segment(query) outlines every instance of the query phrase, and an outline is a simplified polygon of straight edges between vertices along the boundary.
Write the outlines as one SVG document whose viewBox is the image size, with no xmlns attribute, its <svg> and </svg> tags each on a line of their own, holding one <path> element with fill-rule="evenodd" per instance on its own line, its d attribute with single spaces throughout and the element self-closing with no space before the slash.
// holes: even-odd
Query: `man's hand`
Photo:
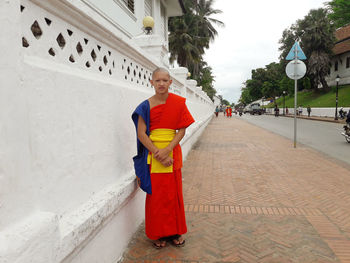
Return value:
<svg viewBox="0 0 350 263">
<path fill-rule="evenodd" d="M 172 165 L 173 163 L 173 159 L 169 156 L 163 161 L 161 161 L 161 164 L 166 167 L 168 167 Z"/>
<path fill-rule="evenodd" d="M 141 182 L 139 177 L 136 177 L 138 186 L 139 188 L 141 186 Z"/>
<path fill-rule="evenodd" d="M 154 154 L 154 158 L 160 162 L 166 161 L 165 160 L 168 158 L 171 151 L 172 150 L 168 150 L 170 149 L 166 147 L 162 149 L 157 150 L 159 151 L 155 153 L 152 154 Z"/>
</svg>

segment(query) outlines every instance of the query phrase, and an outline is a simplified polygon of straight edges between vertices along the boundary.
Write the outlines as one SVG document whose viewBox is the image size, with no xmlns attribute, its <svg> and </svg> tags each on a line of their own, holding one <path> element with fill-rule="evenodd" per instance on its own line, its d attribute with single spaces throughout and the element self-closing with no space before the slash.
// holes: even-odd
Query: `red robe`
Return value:
<svg viewBox="0 0 350 263">
<path fill-rule="evenodd" d="M 182 177 L 181 173 L 182 161 L 182 154 L 180 144 L 173 149 L 173 173 L 151 173 L 152 194 L 147 194 L 146 199 L 146 216 L 145 220 L 146 234 L 149 238 L 155 240 L 164 237 L 178 234 L 181 235 L 187 232 L 185 217 L 182 187 Z M 150 111 L 150 130 L 159 129 L 172 129 L 176 130 L 187 127 L 192 124 L 194 120 L 186 106 L 184 98 L 174 94 L 169 93 L 166 103 L 153 107 Z"/>
</svg>

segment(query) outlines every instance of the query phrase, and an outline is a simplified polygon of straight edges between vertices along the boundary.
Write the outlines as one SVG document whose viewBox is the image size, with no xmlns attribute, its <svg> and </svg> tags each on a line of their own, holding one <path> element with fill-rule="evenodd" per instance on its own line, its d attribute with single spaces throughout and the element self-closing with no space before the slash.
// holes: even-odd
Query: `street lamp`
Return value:
<svg viewBox="0 0 350 263">
<path fill-rule="evenodd" d="M 340 79 L 339 75 L 337 75 L 335 81 L 336 79 L 336 103 L 335 116 L 335 120 L 338 120 L 338 114 L 337 110 L 338 106 L 338 84 Z"/>
<path fill-rule="evenodd" d="M 285 115 L 285 97 L 286 91 L 283 91 L 283 115 Z"/>
</svg>

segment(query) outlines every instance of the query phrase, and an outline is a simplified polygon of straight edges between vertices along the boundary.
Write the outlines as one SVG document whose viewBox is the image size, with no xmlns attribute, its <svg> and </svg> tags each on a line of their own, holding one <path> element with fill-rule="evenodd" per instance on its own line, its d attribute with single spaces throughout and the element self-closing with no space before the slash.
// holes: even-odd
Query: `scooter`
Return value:
<svg viewBox="0 0 350 263">
<path fill-rule="evenodd" d="M 347 122 L 347 124 L 343 126 L 344 130 L 345 131 L 341 133 L 345 138 L 345 139 L 349 144 L 350 142 L 350 122 Z"/>
<path fill-rule="evenodd" d="M 347 114 L 347 111 L 345 111 L 341 109 L 339 112 L 339 116 L 341 120 L 342 119 L 346 118 Z"/>
</svg>

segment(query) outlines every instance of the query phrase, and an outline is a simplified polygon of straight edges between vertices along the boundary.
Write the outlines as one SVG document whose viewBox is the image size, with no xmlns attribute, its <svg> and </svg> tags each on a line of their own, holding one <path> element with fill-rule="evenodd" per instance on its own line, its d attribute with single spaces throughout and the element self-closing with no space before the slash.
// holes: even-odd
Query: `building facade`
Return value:
<svg viewBox="0 0 350 263">
<path fill-rule="evenodd" d="M 145 194 L 136 187 L 132 158 L 136 153 L 136 135 L 130 115 L 137 105 L 154 93 L 149 81 L 154 68 L 168 66 L 167 22 L 168 17 L 182 14 L 182 2 L 177 0 L 13 0 L 0 2 L 0 183 L 0 262 L 9 263 L 51 263 L 62 262 L 83 263 L 118 262 L 131 237 L 143 220 Z M 188 130 L 182 142 L 184 157 L 213 116 L 214 108 L 212 101 L 197 85 L 195 81 L 186 79 L 188 70 L 184 68 L 169 69 L 173 80 L 171 91 L 187 98 L 186 103 L 196 121 Z M 154 34 L 144 35 L 142 21 L 145 15 L 153 15 L 155 22 Z"/>
<path fill-rule="evenodd" d="M 338 75 L 340 78 L 339 85 L 343 85 L 350 84 L 350 25 L 339 28 L 336 32 L 336 37 L 337 41 L 333 49 L 334 56 L 333 56 L 331 64 L 331 68 L 329 77 L 327 79 L 328 84 L 335 87 L 336 83 L 335 79 Z"/>
</svg>

